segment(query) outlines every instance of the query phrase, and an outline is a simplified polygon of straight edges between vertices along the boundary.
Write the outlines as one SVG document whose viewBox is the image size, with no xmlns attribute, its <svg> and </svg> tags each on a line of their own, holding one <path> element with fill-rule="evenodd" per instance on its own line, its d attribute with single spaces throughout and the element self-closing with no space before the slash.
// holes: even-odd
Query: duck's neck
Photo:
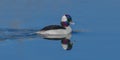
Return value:
<svg viewBox="0 0 120 60">
<path fill-rule="evenodd" d="M 66 26 L 68 27 L 65 27 L 67 32 L 70 33 L 72 32 L 72 30 L 70 26 Z"/>
<path fill-rule="evenodd" d="M 65 30 L 69 33 L 73 32 L 72 31 L 71 26 L 70 28 L 70 23 L 68 22 L 61 22 L 61 26 L 62 26 L 67 29 Z"/>
<path fill-rule="evenodd" d="M 70 25 L 69 22 L 61 22 L 61 26 L 66 27 L 68 27 Z"/>
</svg>

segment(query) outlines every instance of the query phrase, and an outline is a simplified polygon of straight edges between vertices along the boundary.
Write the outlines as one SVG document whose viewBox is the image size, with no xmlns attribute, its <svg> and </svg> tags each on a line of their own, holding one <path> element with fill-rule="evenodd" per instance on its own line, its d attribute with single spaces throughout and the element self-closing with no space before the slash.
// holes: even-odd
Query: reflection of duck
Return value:
<svg viewBox="0 0 120 60">
<path fill-rule="evenodd" d="M 63 16 L 62 17 L 61 22 L 61 26 L 59 25 L 50 25 L 45 27 L 39 31 L 35 33 L 45 35 L 50 34 L 55 35 L 68 34 L 72 32 L 72 30 L 70 26 L 69 26 L 71 22 L 72 24 L 72 19 L 70 15 L 66 14 Z"/>
<path fill-rule="evenodd" d="M 73 45 L 73 43 L 68 39 L 65 39 L 61 40 L 61 43 L 64 50 L 71 50 Z"/>
<path fill-rule="evenodd" d="M 71 50 L 73 45 L 74 44 L 70 41 L 71 35 L 72 34 L 68 34 L 64 35 L 39 35 L 41 36 L 45 39 L 52 40 L 61 40 L 61 44 L 64 50 Z"/>
</svg>

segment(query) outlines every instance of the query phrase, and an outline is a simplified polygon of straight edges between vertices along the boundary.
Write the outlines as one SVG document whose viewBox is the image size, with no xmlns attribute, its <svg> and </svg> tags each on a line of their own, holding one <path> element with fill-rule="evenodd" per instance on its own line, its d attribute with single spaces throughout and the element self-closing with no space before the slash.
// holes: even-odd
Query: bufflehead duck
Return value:
<svg viewBox="0 0 120 60">
<path fill-rule="evenodd" d="M 42 35 L 59 35 L 68 34 L 72 32 L 72 30 L 70 26 L 70 24 L 74 24 L 72 21 L 72 19 L 70 15 L 66 14 L 64 16 L 63 14 L 61 21 L 61 25 L 50 25 L 45 27 L 39 31 L 35 33 Z"/>
</svg>

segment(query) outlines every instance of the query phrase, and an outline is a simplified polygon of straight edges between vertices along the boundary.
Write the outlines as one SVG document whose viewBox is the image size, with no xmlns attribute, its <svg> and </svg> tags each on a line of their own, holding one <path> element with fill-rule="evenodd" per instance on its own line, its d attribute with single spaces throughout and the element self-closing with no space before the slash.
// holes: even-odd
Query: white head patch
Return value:
<svg viewBox="0 0 120 60">
<path fill-rule="evenodd" d="M 61 21 L 64 22 L 68 21 L 67 20 L 67 18 L 64 14 L 64 17 L 63 15 Z"/>
<path fill-rule="evenodd" d="M 67 50 L 68 46 L 67 44 L 62 44 L 63 49 L 66 50 Z"/>
</svg>

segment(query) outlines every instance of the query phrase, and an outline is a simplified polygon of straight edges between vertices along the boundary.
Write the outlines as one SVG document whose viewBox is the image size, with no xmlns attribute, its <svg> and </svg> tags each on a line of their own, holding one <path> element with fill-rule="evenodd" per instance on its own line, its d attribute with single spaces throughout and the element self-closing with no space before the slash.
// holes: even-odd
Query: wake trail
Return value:
<svg viewBox="0 0 120 60">
<path fill-rule="evenodd" d="M 40 30 L 38 29 L 11 29 L 5 28 L 7 29 L 0 29 L 0 40 L 14 39 L 19 39 L 32 38 L 38 37 L 36 33 L 34 33 Z"/>
</svg>

